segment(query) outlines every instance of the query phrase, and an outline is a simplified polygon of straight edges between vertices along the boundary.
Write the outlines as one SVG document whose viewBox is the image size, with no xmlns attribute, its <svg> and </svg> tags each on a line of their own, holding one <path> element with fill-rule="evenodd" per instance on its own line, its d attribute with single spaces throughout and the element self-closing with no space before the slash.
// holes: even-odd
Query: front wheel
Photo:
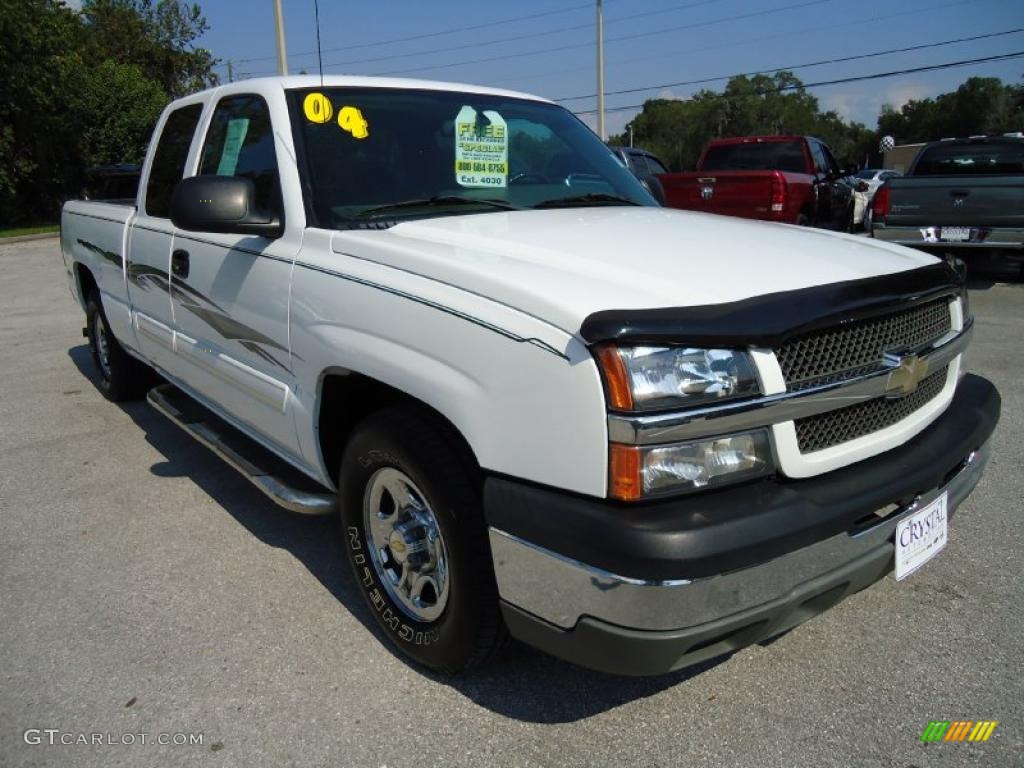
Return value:
<svg viewBox="0 0 1024 768">
<path fill-rule="evenodd" d="M 503 645 L 507 635 L 500 616 L 496 586 L 476 472 L 471 460 L 455 447 L 456 438 L 446 426 L 420 410 L 404 406 L 385 410 L 369 416 L 355 431 L 345 451 L 340 472 L 340 512 L 346 552 L 357 583 L 378 626 L 404 655 L 439 672 L 453 674 L 486 661 Z"/>
</svg>

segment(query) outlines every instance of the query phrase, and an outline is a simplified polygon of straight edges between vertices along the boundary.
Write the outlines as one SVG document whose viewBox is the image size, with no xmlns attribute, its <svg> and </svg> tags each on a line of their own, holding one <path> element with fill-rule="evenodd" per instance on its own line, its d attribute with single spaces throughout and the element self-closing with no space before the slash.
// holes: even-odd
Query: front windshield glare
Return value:
<svg viewBox="0 0 1024 768">
<path fill-rule="evenodd" d="M 480 214 L 517 208 L 599 205 L 657 205 L 653 198 L 593 132 L 563 107 L 527 100 L 458 92 L 372 88 L 328 88 L 290 91 L 289 104 L 305 157 L 304 186 L 319 227 L 365 226 L 367 222 L 444 215 Z"/>
</svg>

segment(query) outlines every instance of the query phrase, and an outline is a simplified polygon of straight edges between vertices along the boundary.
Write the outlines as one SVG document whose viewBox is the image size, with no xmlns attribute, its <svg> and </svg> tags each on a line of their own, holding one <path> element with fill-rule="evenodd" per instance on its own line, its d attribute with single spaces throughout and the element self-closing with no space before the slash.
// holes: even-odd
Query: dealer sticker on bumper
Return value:
<svg viewBox="0 0 1024 768">
<path fill-rule="evenodd" d="M 942 550 L 947 542 L 947 494 L 943 493 L 920 510 L 908 517 L 897 526 L 895 537 L 895 575 L 897 580 L 902 580 L 917 570 Z"/>
</svg>

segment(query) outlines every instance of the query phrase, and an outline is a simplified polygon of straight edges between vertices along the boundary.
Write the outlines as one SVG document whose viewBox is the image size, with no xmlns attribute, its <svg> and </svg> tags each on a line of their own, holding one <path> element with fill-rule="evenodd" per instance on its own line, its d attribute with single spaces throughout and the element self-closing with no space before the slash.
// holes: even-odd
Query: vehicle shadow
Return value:
<svg viewBox="0 0 1024 768">
<path fill-rule="evenodd" d="M 562 723 L 580 720 L 675 686 L 726 660 L 727 655 L 681 671 L 656 678 L 627 678 L 588 671 L 516 643 L 497 662 L 484 669 L 451 678 L 412 664 L 398 653 L 375 624 L 346 565 L 337 520 L 333 517 L 306 516 L 289 512 L 278 507 L 228 465 L 143 401 L 118 404 L 143 432 L 147 440 L 165 459 L 150 468 L 157 477 L 187 477 L 262 543 L 289 551 L 389 652 L 415 672 L 456 691 L 482 707 L 511 718 L 538 723 Z M 81 374 L 96 386 L 97 382 L 88 345 L 69 348 L 68 355 Z"/>
</svg>

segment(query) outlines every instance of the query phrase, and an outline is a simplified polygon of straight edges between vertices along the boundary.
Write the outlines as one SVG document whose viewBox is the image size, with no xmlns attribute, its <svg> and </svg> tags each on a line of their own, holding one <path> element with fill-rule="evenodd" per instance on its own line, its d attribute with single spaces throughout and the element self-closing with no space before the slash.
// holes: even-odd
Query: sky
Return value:
<svg viewBox="0 0 1024 768">
<path fill-rule="evenodd" d="M 616 110 L 655 97 L 685 98 L 702 87 L 721 90 L 725 79 L 694 85 L 671 84 L 735 74 L 792 69 L 806 84 L 1024 51 L 1024 30 L 1000 36 L 811 67 L 797 65 L 949 41 L 1024 28 L 1024 1 L 1010 0 L 604 0 L 607 131 L 619 133 L 637 109 Z M 469 83 L 521 90 L 555 99 L 583 96 L 561 103 L 580 114 L 596 108 L 596 0 L 519 0 L 513 4 L 470 0 L 379 0 L 375 2 L 321 0 L 319 12 L 324 72 L 334 74 L 387 75 Z M 1024 57 L 955 68 L 814 88 L 822 107 L 874 128 L 880 108 L 953 90 L 969 76 L 998 76 L 1006 82 L 1024 81 Z M 199 0 L 211 28 L 196 45 L 212 49 L 224 81 L 229 59 L 236 77 L 276 74 L 273 0 Z M 290 72 L 317 72 L 314 0 L 283 0 Z M 611 96 L 614 91 L 639 88 L 649 89 Z M 593 126 L 593 113 L 580 115 Z"/>
</svg>

